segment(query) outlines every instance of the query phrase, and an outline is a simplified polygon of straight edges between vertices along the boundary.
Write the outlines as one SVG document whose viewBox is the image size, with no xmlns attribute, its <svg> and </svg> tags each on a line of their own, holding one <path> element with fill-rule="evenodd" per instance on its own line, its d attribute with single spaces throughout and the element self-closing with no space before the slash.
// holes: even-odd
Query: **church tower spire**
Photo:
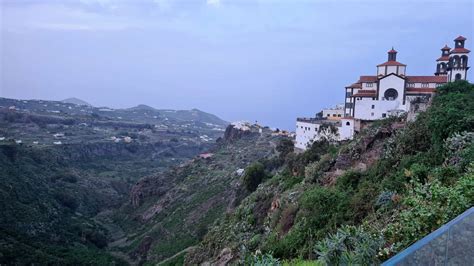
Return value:
<svg viewBox="0 0 474 266">
<path fill-rule="evenodd" d="M 449 61 L 449 55 L 451 48 L 446 45 L 442 48 L 441 49 L 441 57 L 436 60 L 437 62 L 436 72 L 434 74 L 437 76 L 443 76 L 447 75 L 447 69 Z"/>
<path fill-rule="evenodd" d="M 468 62 L 468 55 L 471 51 L 465 48 L 464 48 L 466 37 L 460 36 L 454 40 L 455 44 L 455 48 L 449 52 L 449 60 L 447 69 L 448 81 L 465 80 L 467 79 L 467 70 L 469 69 Z"/>
<path fill-rule="evenodd" d="M 397 51 L 395 50 L 394 49 L 392 45 L 392 49 L 388 51 L 388 61 L 396 61 L 396 59 Z"/>
</svg>

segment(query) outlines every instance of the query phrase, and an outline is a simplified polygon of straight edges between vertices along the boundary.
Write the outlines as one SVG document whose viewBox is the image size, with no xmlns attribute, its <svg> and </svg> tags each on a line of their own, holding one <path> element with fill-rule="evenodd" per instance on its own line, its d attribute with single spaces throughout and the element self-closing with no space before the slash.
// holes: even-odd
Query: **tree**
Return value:
<svg viewBox="0 0 474 266">
<path fill-rule="evenodd" d="M 294 150 L 294 144 L 292 140 L 287 138 L 281 139 L 277 146 L 276 149 L 280 154 L 280 158 L 285 158 L 287 154 L 292 153 Z"/>
<path fill-rule="evenodd" d="M 258 162 L 249 166 L 245 171 L 244 177 L 243 178 L 243 182 L 246 188 L 249 192 L 251 192 L 255 191 L 258 186 L 262 181 L 265 177 L 265 169 L 263 164 L 259 162 Z"/>
</svg>

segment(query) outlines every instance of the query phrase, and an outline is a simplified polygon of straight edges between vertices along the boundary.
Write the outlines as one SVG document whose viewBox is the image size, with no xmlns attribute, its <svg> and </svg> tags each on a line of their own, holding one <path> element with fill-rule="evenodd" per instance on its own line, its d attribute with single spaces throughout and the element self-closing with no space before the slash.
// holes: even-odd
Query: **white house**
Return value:
<svg viewBox="0 0 474 266">
<path fill-rule="evenodd" d="M 345 103 L 341 111 L 343 115 L 337 120 L 338 140 L 351 139 L 358 129 L 355 125 L 363 121 L 370 121 L 382 119 L 391 116 L 396 116 L 409 110 L 411 102 L 420 97 L 431 97 L 438 87 L 448 82 L 467 79 L 469 49 L 464 48 L 466 38 L 460 36 L 454 40 L 456 47 L 452 50 L 447 45 L 441 49 L 441 57 L 437 59 L 436 71 L 433 76 L 409 76 L 406 72 L 408 66 L 396 60 L 397 52 L 393 48 L 388 51 L 388 60 L 381 64 L 377 65 L 376 75 L 370 76 L 360 76 L 359 80 L 345 88 Z M 329 122 L 330 118 L 338 118 L 339 113 L 331 113 L 323 111 L 323 118 L 298 118 L 297 123 L 295 147 L 304 149 L 312 142 L 322 137 L 319 129 L 319 125 Z"/>
<path fill-rule="evenodd" d="M 315 141 L 325 138 L 330 140 L 337 141 L 352 139 L 354 132 L 354 119 L 349 117 L 343 117 L 339 119 L 328 119 L 326 115 L 326 117 L 306 118 L 297 118 L 296 129 L 296 133 L 295 146 L 296 148 L 304 150 Z M 331 126 L 337 130 L 336 134 L 332 133 L 328 126 Z"/>
</svg>

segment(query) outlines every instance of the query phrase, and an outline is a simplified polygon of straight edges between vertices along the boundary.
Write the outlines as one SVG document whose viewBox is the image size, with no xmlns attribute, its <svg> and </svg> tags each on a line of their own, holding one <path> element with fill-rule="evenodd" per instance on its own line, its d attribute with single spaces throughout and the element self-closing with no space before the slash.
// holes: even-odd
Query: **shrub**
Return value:
<svg viewBox="0 0 474 266">
<path fill-rule="evenodd" d="M 375 203 L 375 207 L 382 208 L 386 208 L 390 206 L 393 202 L 392 199 L 396 193 L 392 191 L 383 191 L 377 198 L 376 202 Z"/>
<path fill-rule="evenodd" d="M 382 235 L 380 233 L 368 232 L 361 227 L 349 226 L 343 226 L 334 234 L 329 235 L 326 239 L 318 242 L 315 246 L 315 251 L 318 255 L 320 261 L 327 265 L 375 265 L 380 263 L 377 259 L 376 255 L 383 246 L 385 242 Z"/>
<path fill-rule="evenodd" d="M 92 231 L 86 232 L 86 239 L 97 247 L 101 249 L 106 247 L 107 245 L 107 240 L 106 236 L 102 233 L 94 230 L 95 231 Z"/>
<path fill-rule="evenodd" d="M 54 198 L 62 205 L 74 211 L 77 209 L 78 205 L 78 204 L 75 198 L 68 193 L 64 191 L 58 191 L 54 194 Z"/>
<path fill-rule="evenodd" d="M 259 252 L 258 252 L 254 255 L 252 255 L 247 258 L 245 262 L 245 265 L 259 266 L 279 266 L 282 264 L 281 263 L 278 258 L 274 258 L 272 254 L 259 254 Z"/>
<path fill-rule="evenodd" d="M 351 190 L 355 190 L 357 187 L 362 176 L 360 172 L 350 171 L 349 171 L 338 177 L 336 183 L 336 187 L 341 190 L 347 190 L 345 191 Z"/>
<path fill-rule="evenodd" d="M 253 164 L 246 168 L 245 173 L 243 179 L 243 183 L 246 189 L 250 192 L 251 192 L 255 191 L 258 186 L 262 181 L 265 177 L 265 172 L 264 165 L 258 162 Z"/>
<path fill-rule="evenodd" d="M 293 152 L 294 150 L 294 144 L 292 140 L 287 138 L 283 138 L 285 139 L 281 139 L 276 148 L 276 149 L 280 154 L 279 153 L 280 158 L 285 158 L 288 154 Z"/>
<path fill-rule="evenodd" d="M 474 171 L 471 170 L 457 181 L 454 186 L 444 186 L 437 179 L 430 183 L 423 184 L 412 180 L 411 188 L 402 202 L 404 208 L 397 216 L 393 218 L 394 222 L 387 226 L 386 237 L 393 243 L 398 243 L 401 247 L 405 247 L 441 226 L 443 224 L 454 218 L 474 204 Z"/>
</svg>

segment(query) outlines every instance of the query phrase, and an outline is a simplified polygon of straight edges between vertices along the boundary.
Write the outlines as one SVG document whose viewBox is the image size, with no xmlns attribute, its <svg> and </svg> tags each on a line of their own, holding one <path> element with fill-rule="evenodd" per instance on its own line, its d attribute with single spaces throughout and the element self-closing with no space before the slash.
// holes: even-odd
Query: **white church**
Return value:
<svg viewBox="0 0 474 266">
<path fill-rule="evenodd" d="M 313 142 L 326 135 L 327 124 L 337 128 L 336 140 L 352 139 L 355 133 L 359 132 L 362 124 L 375 120 L 383 119 L 390 116 L 397 116 L 410 110 L 410 104 L 417 98 L 430 96 L 436 92 L 436 88 L 448 82 L 467 79 L 468 61 L 469 50 L 464 47 L 466 38 L 459 36 L 454 41 L 455 45 L 453 49 L 447 46 L 441 48 L 441 56 L 437 60 L 436 71 L 433 76 L 412 76 L 406 75 L 406 65 L 397 61 L 397 52 L 392 48 L 388 53 L 388 61 L 378 65 L 376 75 L 370 76 L 360 76 L 359 80 L 351 85 L 345 87 L 345 104 L 334 109 L 326 109 L 315 118 L 297 118 L 295 147 L 304 150 Z M 338 109 L 337 115 L 331 114 L 327 116 L 328 111 Z"/>
</svg>

